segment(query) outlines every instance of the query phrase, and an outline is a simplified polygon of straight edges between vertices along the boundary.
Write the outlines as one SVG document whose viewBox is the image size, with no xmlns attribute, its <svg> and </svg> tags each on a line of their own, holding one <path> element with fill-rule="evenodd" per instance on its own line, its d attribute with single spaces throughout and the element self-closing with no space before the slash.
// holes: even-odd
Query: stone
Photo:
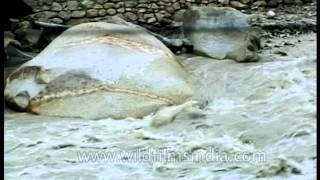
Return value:
<svg viewBox="0 0 320 180">
<path fill-rule="evenodd" d="M 93 9 L 103 9 L 103 6 L 99 4 L 97 4 L 93 6 Z"/>
<path fill-rule="evenodd" d="M 235 8 L 240 9 L 248 7 L 247 5 L 237 1 L 231 1 L 230 3 L 231 7 Z"/>
<path fill-rule="evenodd" d="M 115 8 L 115 4 L 113 3 L 106 3 L 103 5 L 105 9 L 108 9 Z"/>
<path fill-rule="evenodd" d="M 106 2 L 108 1 L 106 0 L 96 0 L 97 3 L 102 5 Z"/>
<path fill-rule="evenodd" d="M 101 16 L 106 16 L 107 15 L 107 11 L 105 9 L 101 9 L 98 11 L 98 15 Z"/>
<path fill-rule="evenodd" d="M 53 2 L 51 6 L 51 10 L 54 11 L 62 11 L 63 8 L 62 7 L 59 3 L 55 2 Z"/>
<path fill-rule="evenodd" d="M 67 11 L 61 11 L 58 13 L 58 17 L 59 17 L 65 20 L 69 20 L 71 16 L 71 12 Z"/>
<path fill-rule="evenodd" d="M 145 8 L 141 8 L 137 10 L 139 11 L 137 12 L 143 13 L 147 11 Z"/>
<path fill-rule="evenodd" d="M 177 2 L 172 5 L 172 6 L 174 10 L 179 10 L 181 7 L 179 3 Z"/>
<path fill-rule="evenodd" d="M 167 7 L 166 10 L 168 13 L 174 13 L 175 11 L 176 10 L 172 7 Z"/>
<path fill-rule="evenodd" d="M 131 0 L 133 1 L 125 1 L 124 3 L 125 7 L 127 7 L 132 8 L 137 6 L 137 1 L 135 0 Z"/>
<path fill-rule="evenodd" d="M 258 0 L 260 1 L 257 1 L 253 3 L 252 4 L 253 7 L 263 7 L 267 5 L 266 1 L 262 0 Z"/>
<path fill-rule="evenodd" d="M 250 0 L 240 0 L 241 3 L 246 4 L 250 3 L 252 1 Z"/>
<path fill-rule="evenodd" d="M 90 0 L 84 0 L 80 3 L 86 8 L 92 8 L 95 4 L 95 2 Z"/>
<path fill-rule="evenodd" d="M 125 12 L 125 8 L 120 8 L 116 10 L 118 11 L 116 12 L 123 13 Z"/>
<path fill-rule="evenodd" d="M 88 10 L 87 11 L 86 16 L 90 18 L 95 17 L 99 16 L 98 15 L 98 10 L 96 9 L 90 9 Z"/>
<path fill-rule="evenodd" d="M 201 7 L 197 8 L 193 8 L 186 11 L 184 18 L 183 27 L 186 38 L 190 40 L 193 45 L 194 50 L 196 54 L 203 55 L 217 59 L 232 59 L 239 62 L 248 61 L 255 61 L 258 59 L 256 52 L 258 48 L 252 48 L 251 29 L 249 23 L 249 18 L 248 16 L 233 8 L 227 7 Z"/>
<path fill-rule="evenodd" d="M 38 18 L 49 19 L 57 16 L 59 14 L 57 12 L 45 11 L 41 12 L 35 14 L 35 18 L 40 19 Z"/>
<path fill-rule="evenodd" d="M 112 15 L 114 15 L 118 12 L 114 9 L 108 9 L 107 12 L 107 14 Z"/>
<path fill-rule="evenodd" d="M 119 2 L 115 4 L 115 8 L 120 8 L 124 7 L 124 2 Z"/>
<path fill-rule="evenodd" d="M 218 0 L 219 3 L 224 5 L 228 5 L 229 4 L 229 0 Z"/>
<path fill-rule="evenodd" d="M 50 10 L 50 7 L 45 5 L 46 6 L 42 6 L 41 8 L 43 11 L 47 11 Z"/>
<path fill-rule="evenodd" d="M 130 12 L 126 12 L 125 15 L 126 16 L 128 20 L 132 21 L 136 21 L 138 18 L 134 13 Z"/>
<path fill-rule="evenodd" d="M 71 117 L 90 119 L 103 119 L 107 118 L 122 119 L 130 117 L 141 118 L 162 108 L 174 105 L 179 105 L 184 103 L 193 96 L 193 88 L 189 81 L 188 74 L 175 58 L 174 54 L 163 44 L 159 40 L 142 29 L 129 26 L 99 22 L 92 22 L 74 26 L 65 31 L 46 47 L 43 51 L 30 61 L 24 64 L 8 77 L 4 93 L 6 103 L 16 107 L 22 111 L 48 116 Z M 119 29 L 128 32 L 140 32 L 135 34 L 122 33 Z"/>
<path fill-rule="evenodd" d="M 75 10 L 77 11 L 72 11 L 71 16 L 71 17 L 76 18 L 81 18 L 85 16 L 86 14 L 86 12 L 85 11 L 81 11 Z"/>
<path fill-rule="evenodd" d="M 144 19 L 153 18 L 155 17 L 154 14 L 150 13 L 151 14 L 146 14 L 142 15 L 144 16 Z"/>
<path fill-rule="evenodd" d="M 266 14 L 268 18 L 272 18 L 276 15 L 274 11 L 270 10 L 266 13 Z"/>
<path fill-rule="evenodd" d="M 80 3 L 77 1 L 67 1 L 67 9 L 70 10 L 77 10 L 78 6 L 79 8 Z"/>
<path fill-rule="evenodd" d="M 54 18 L 53 18 L 49 21 L 56 24 L 62 24 L 63 23 L 63 19 L 56 17 Z"/>
<path fill-rule="evenodd" d="M 154 17 L 152 18 L 147 19 L 147 23 L 151 24 L 152 23 L 156 22 L 158 20 Z"/>
</svg>

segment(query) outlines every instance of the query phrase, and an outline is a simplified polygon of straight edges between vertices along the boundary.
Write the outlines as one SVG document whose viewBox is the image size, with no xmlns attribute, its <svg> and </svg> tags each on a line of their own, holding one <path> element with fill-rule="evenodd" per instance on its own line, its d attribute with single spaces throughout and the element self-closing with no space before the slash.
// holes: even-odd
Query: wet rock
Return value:
<svg viewBox="0 0 320 180">
<path fill-rule="evenodd" d="M 204 7 L 200 8 L 196 8 L 186 11 L 184 22 L 184 30 L 186 38 L 190 40 L 196 53 L 219 59 L 232 59 L 238 61 L 257 61 L 256 48 L 252 42 L 252 36 L 250 32 L 250 27 L 248 23 L 248 16 L 232 8 L 226 7 L 219 8 L 211 7 Z"/>
<path fill-rule="evenodd" d="M 155 111 L 161 107 L 184 103 L 193 93 L 192 87 L 188 82 L 188 76 L 171 51 L 157 39 L 139 28 L 99 22 L 76 25 L 70 28 L 58 37 L 37 56 L 22 66 L 9 76 L 5 91 L 6 102 L 13 105 L 22 110 L 42 115 L 98 119 L 111 117 L 117 119 L 129 117 L 142 117 Z"/>
</svg>

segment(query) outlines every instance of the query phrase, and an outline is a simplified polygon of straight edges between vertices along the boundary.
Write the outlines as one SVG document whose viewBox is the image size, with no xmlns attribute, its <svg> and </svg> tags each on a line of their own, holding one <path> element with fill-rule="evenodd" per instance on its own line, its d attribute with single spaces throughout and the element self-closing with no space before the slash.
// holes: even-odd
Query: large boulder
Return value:
<svg viewBox="0 0 320 180">
<path fill-rule="evenodd" d="M 252 36 L 251 31 L 252 33 L 249 23 L 250 17 L 242 13 L 235 9 L 228 7 L 195 7 L 186 11 L 184 15 L 183 30 L 184 28 L 185 37 L 190 40 L 193 45 L 194 50 L 197 54 L 219 59 L 232 59 L 238 61 L 256 61 L 258 57 L 257 58 L 256 52 L 258 48 L 254 42 L 255 36 Z"/>
<path fill-rule="evenodd" d="M 5 92 L 5 99 L 8 104 L 21 110 L 44 115 L 68 117 L 78 117 L 94 119 L 111 118 L 142 117 L 155 111 L 160 107 L 183 103 L 192 95 L 193 91 L 188 82 L 188 77 L 182 66 L 176 60 L 174 54 L 156 38 L 142 30 L 134 27 L 101 22 L 92 22 L 74 26 L 64 32 L 52 42 L 36 57 L 23 65 L 8 77 Z"/>
</svg>

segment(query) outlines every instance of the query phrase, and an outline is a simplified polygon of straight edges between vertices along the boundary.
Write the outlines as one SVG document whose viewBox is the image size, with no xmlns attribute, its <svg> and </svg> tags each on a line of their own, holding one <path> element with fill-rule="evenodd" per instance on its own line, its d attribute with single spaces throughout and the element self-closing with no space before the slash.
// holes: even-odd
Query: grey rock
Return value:
<svg viewBox="0 0 320 180">
<path fill-rule="evenodd" d="M 68 1 L 67 4 L 67 9 L 70 10 L 77 10 L 80 4 L 78 1 L 73 1 L 75 0 L 71 1 Z"/>
<path fill-rule="evenodd" d="M 249 7 L 247 5 L 237 1 L 231 1 L 230 3 L 231 7 L 239 9 Z"/>
<path fill-rule="evenodd" d="M 142 117 L 154 112 L 163 107 L 186 102 L 193 94 L 193 88 L 188 82 L 188 74 L 176 60 L 174 55 L 167 47 L 154 37 L 141 29 L 123 25 L 111 24 L 99 22 L 76 25 L 70 28 L 58 37 L 37 56 L 12 73 L 8 78 L 4 94 L 6 102 L 16 105 L 22 110 L 42 115 L 66 117 L 77 117 L 89 119 L 95 119 L 110 118 L 121 119 L 129 117 Z M 119 29 L 130 32 L 139 32 L 133 36 L 131 34 L 119 32 Z M 69 36 L 74 34 L 78 36 Z"/>
<path fill-rule="evenodd" d="M 99 4 L 97 4 L 92 7 L 95 9 L 103 9 L 103 6 Z"/>
<path fill-rule="evenodd" d="M 152 23 L 156 22 L 158 20 L 154 17 L 152 18 L 147 19 L 147 23 L 151 24 Z"/>
<path fill-rule="evenodd" d="M 113 3 L 106 3 L 102 6 L 106 9 L 115 8 L 115 4 Z"/>
<path fill-rule="evenodd" d="M 100 9 L 98 13 L 99 16 L 106 16 L 107 15 L 107 11 L 104 9 Z"/>
<path fill-rule="evenodd" d="M 51 6 L 51 10 L 54 11 L 62 11 L 63 8 L 62 7 L 59 3 L 55 2 L 53 2 Z"/>
<path fill-rule="evenodd" d="M 61 11 L 58 13 L 58 17 L 59 17 L 65 20 L 69 20 L 71 16 L 71 12 L 67 11 Z"/>
<path fill-rule="evenodd" d="M 257 1 L 253 3 L 252 4 L 253 7 L 262 7 L 267 5 L 266 1 L 262 0 L 258 0 L 260 1 Z"/>
<path fill-rule="evenodd" d="M 98 15 L 98 10 L 96 9 L 90 9 L 88 10 L 87 11 L 86 16 L 90 18 L 93 17 L 97 17 Z"/>
<path fill-rule="evenodd" d="M 84 0 L 80 3 L 86 8 L 92 8 L 95 4 L 95 2 L 90 0 Z"/>
<path fill-rule="evenodd" d="M 125 8 L 120 8 L 116 10 L 118 11 L 116 12 L 123 13 L 125 12 Z"/>
<path fill-rule="evenodd" d="M 218 59 L 232 59 L 239 62 L 246 61 L 256 61 L 257 59 L 256 50 L 259 48 L 253 47 L 250 31 L 250 26 L 248 23 L 249 19 L 248 16 L 232 8 L 226 7 L 202 7 L 200 8 L 195 8 L 186 11 L 183 26 L 186 38 L 190 40 L 194 47 L 194 51 L 198 54 L 207 56 Z"/>
<path fill-rule="evenodd" d="M 81 18 L 85 16 L 86 14 L 86 12 L 85 11 L 81 11 L 75 10 L 77 11 L 72 11 L 71 17 L 76 18 Z"/>
<path fill-rule="evenodd" d="M 130 12 L 126 12 L 125 15 L 126 16 L 128 20 L 132 21 L 136 21 L 138 18 L 134 13 Z"/>
<path fill-rule="evenodd" d="M 133 8 L 133 7 L 137 6 L 137 1 L 135 0 L 131 0 L 133 1 L 125 1 L 124 3 L 125 7 Z"/>
<path fill-rule="evenodd" d="M 114 9 L 108 9 L 107 12 L 107 14 L 112 15 L 114 15 L 118 12 Z"/>
</svg>

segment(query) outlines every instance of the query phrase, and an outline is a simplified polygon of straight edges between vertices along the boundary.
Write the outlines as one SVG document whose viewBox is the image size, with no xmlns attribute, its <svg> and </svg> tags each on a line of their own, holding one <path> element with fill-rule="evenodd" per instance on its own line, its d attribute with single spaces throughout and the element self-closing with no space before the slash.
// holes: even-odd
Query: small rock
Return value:
<svg viewBox="0 0 320 180">
<path fill-rule="evenodd" d="M 268 18 L 272 18 L 276 15 L 274 11 L 270 10 L 269 10 L 266 15 L 267 15 Z"/>
<path fill-rule="evenodd" d="M 224 5 L 228 5 L 229 4 L 229 0 L 218 0 L 218 2 Z"/>
<path fill-rule="evenodd" d="M 103 9 L 103 6 L 99 4 L 97 4 L 93 6 L 93 9 Z"/>
<path fill-rule="evenodd" d="M 85 0 L 80 3 L 86 8 L 92 8 L 95 4 L 93 1 L 89 0 Z"/>
<path fill-rule="evenodd" d="M 232 7 L 241 9 L 242 8 L 246 8 L 247 6 L 247 5 L 237 1 L 231 1 L 230 4 Z"/>
<path fill-rule="evenodd" d="M 120 8 L 116 10 L 118 11 L 116 12 L 123 13 L 125 12 L 125 8 Z"/>
<path fill-rule="evenodd" d="M 107 14 L 112 15 L 114 15 L 118 12 L 114 9 L 108 9 L 107 12 Z"/>
<path fill-rule="evenodd" d="M 106 3 L 102 6 L 106 9 L 110 9 L 115 7 L 115 4 L 113 3 Z"/>
<path fill-rule="evenodd" d="M 59 3 L 53 2 L 51 8 L 52 11 L 62 11 L 63 8 L 62 7 Z"/>
<path fill-rule="evenodd" d="M 86 16 L 91 18 L 92 17 L 97 17 L 98 15 L 98 10 L 96 9 L 90 9 L 88 10 L 87 11 Z"/>
<path fill-rule="evenodd" d="M 266 1 L 262 0 L 261 1 L 257 1 L 252 4 L 253 7 L 263 7 L 267 5 Z"/>
<path fill-rule="evenodd" d="M 151 24 L 152 23 L 156 22 L 157 20 L 157 19 L 153 17 L 154 18 L 151 18 L 147 19 L 147 23 Z"/>
<path fill-rule="evenodd" d="M 107 15 L 107 11 L 105 9 L 101 9 L 98 11 L 98 15 L 101 16 L 106 16 Z"/>
<path fill-rule="evenodd" d="M 76 18 L 81 18 L 85 16 L 86 14 L 86 12 L 84 11 L 72 11 L 71 17 Z"/>
<path fill-rule="evenodd" d="M 126 14 L 125 12 L 125 16 L 131 21 L 136 21 L 138 19 L 136 15 L 135 14 L 131 12 L 127 12 Z"/>
<path fill-rule="evenodd" d="M 77 10 L 78 7 L 80 3 L 77 1 L 68 1 L 67 4 L 67 9 L 70 10 Z"/>
<path fill-rule="evenodd" d="M 172 6 L 174 10 L 179 10 L 181 7 L 179 3 L 177 2 L 172 5 Z"/>
<path fill-rule="evenodd" d="M 250 0 L 240 0 L 240 2 L 244 4 L 247 4 L 252 1 Z"/>
<path fill-rule="evenodd" d="M 69 20 L 71 16 L 71 13 L 67 11 L 61 11 L 58 13 L 58 17 L 59 17 L 65 20 Z"/>
<path fill-rule="evenodd" d="M 108 0 L 97 0 L 96 2 L 99 4 L 103 4 Z"/>
<path fill-rule="evenodd" d="M 136 6 L 137 6 L 137 1 L 135 0 L 131 1 L 125 1 L 125 5 L 124 3 L 125 7 L 127 7 L 132 8 Z"/>
<path fill-rule="evenodd" d="M 54 18 L 50 20 L 52 23 L 61 24 L 63 23 L 63 20 L 60 18 L 56 18 L 58 17 Z"/>
</svg>

